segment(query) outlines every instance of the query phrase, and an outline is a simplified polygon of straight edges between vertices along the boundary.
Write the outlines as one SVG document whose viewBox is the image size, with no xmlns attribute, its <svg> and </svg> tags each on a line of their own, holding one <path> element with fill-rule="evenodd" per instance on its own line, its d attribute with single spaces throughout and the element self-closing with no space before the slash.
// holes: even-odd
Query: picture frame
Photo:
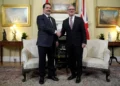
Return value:
<svg viewBox="0 0 120 86">
<path fill-rule="evenodd" d="M 74 5 L 76 9 L 75 10 L 77 14 L 78 12 L 78 0 L 50 0 L 50 2 L 52 6 L 52 13 L 67 13 L 67 8 L 70 4 Z"/>
<path fill-rule="evenodd" d="M 120 7 L 97 7 L 96 10 L 96 16 L 97 20 L 96 25 L 97 28 L 110 28 L 115 27 L 118 23 L 119 19 L 120 21 L 119 15 L 120 17 Z"/>
<path fill-rule="evenodd" d="M 8 27 L 14 25 L 12 24 L 17 24 L 15 25 L 20 26 L 25 27 L 30 26 L 30 5 L 2 5 L 2 26 L 4 27 Z"/>
</svg>

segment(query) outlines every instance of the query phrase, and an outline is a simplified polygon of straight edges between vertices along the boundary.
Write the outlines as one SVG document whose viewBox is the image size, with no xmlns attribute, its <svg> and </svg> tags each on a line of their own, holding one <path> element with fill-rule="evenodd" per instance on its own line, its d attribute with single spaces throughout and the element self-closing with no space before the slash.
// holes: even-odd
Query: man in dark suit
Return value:
<svg viewBox="0 0 120 86">
<path fill-rule="evenodd" d="M 71 80 L 75 78 L 76 76 L 76 83 L 79 83 L 81 81 L 82 69 L 82 61 L 83 49 L 86 45 L 86 34 L 83 20 L 82 18 L 75 16 L 75 7 L 72 5 L 71 4 L 68 8 L 68 10 L 69 18 L 68 18 L 63 21 L 61 33 L 58 33 L 57 31 L 57 35 L 60 36 L 64 35 L 65 31 L 66 33 L 66 44 L 67 52 L 69 57 L 68 58 L 68 62 L 71 72 L 71 76 L 67 78 L 69 79 L 67 80 Z"/>
<path fill-rule="evenodd" d="M 49 3 L 45 3 L 43 6 L 43 14 L 38 16 L 37 18 L 38 34 L 37 43 L 39 55 L 39 64 L 40 78 L 39 82 L 40 84 L 44 84 L 45 71 L 46 59 L 46 55 L 47 53 L 48 61 L 48 78 L 54 80 L 54 81 L 58 81 L 58 79 L 59 78 L 55 77 L 55 73 L 54 60 L 55 59 L 54 56 L 54 50 L 55 44 L 57 37 L 55 33 L 57 28 L 56 27 L 55 19 L 51 17 L 50 18 L 51 8 L 51 4 Z"/>
</svg>

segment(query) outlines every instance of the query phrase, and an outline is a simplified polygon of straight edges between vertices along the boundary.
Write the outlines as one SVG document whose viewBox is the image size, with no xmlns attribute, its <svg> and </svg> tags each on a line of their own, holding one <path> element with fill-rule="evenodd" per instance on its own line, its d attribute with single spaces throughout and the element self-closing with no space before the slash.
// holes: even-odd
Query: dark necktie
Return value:
<svg viewBox="0 0 120 86">
<path fill-rule="evenodd" d="M 51 20 L 50 16 L 48 16 L 48 19 Z"/>
<path fill-rule="evenodd" d="M 70 17 L 70 24 L 71 30 L 73 26 L 72 17 Z"/>
<path fill-rule="evenodd" d="M 52 22 L 51 17 L 49 15 L 48 18 L 52 24 Z"/>
</svg>

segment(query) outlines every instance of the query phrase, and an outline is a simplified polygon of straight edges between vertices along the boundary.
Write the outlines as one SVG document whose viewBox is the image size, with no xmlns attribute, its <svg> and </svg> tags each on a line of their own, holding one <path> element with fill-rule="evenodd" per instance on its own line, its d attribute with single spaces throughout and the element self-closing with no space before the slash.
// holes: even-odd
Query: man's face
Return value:
<svg viewBox="0 0 120 86">
<path fill-rule="evenodd" d="M 45 4 L 45 8 L 43 10 L 44 13 L 48 15 L 50 15 L 51 11 L 51 6 L 47 4 L 46 6 Z"/>
<path fill-rule="evenodd" d="M 69 16 L 73 16 L 75 13 L 75 8 L 73 6 L 69 6 L 68 9 L 67 14 L 68 12 Z"/>
</svg>

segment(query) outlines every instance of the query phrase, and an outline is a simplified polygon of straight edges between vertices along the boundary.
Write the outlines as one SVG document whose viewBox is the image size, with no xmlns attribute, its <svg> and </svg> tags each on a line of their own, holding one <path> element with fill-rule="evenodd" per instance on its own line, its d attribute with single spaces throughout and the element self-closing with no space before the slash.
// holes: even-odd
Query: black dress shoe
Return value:
<svg viewBox="0 0 120 86">
<path fill-rule="evenodd" d="M 40 77 L 39 84 L 44 84 L 44 78 L 42 77 Z"/>
<path fill-rule="evenodd" d="M 48 79 L 52 79 L 54 81 L 59 81 L 59 79 L 57 77 L 53 76 L 48 76 Z"/>
<path fill-rule="evenodd" d="M 76 83 L 77 83 L 81 82 L 81 78 L 82 77 L 78 76 L 76 78 Z"/>
<path fill-rule="evenodd" d="M 68 77 L 68 80 L 71 80 L 75 78 L 77 76 L 74 75 L 72 75 Z"/>
</svg>

